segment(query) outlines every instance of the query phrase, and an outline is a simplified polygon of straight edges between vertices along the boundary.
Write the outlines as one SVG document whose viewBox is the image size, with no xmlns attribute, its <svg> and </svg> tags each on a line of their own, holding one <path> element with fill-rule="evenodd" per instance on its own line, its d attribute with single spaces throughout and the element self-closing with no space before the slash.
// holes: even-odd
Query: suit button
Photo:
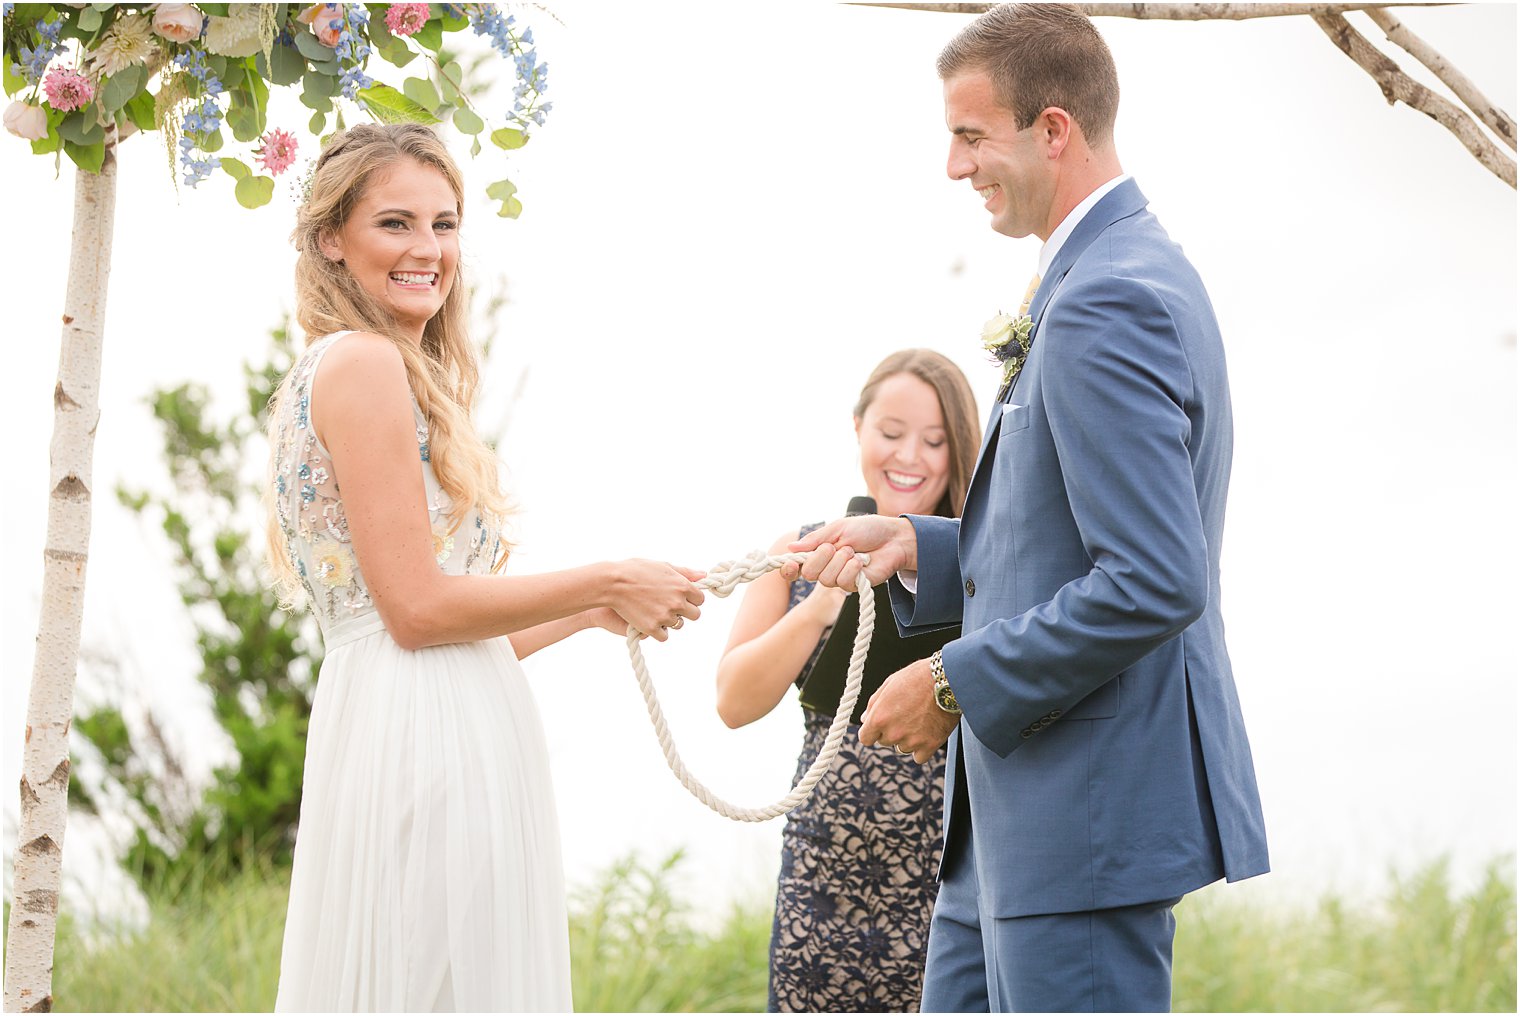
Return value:
<svg viewBox="0 0 1520 1016">
<path fill-rule="evenodd" d="M 976 588 L 974 581 L 968 578 L 965 582 L 965 590 L 968 597 L 974 597 Z"/>
</svg>

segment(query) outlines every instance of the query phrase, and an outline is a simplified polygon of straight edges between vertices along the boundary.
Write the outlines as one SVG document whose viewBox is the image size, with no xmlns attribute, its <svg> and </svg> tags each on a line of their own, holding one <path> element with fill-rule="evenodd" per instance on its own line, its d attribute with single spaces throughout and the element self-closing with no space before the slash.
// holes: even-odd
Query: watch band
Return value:
<svg viewBox="0 0 1520 1016">
<path fill-rule="evenodd" d="M 941 651 L 937 651 L 929 658 L 931 673 L 934 679 L 934 688 L 933 692 L 935 703 L 939 709 L 947 713 L 960 714 L 961 710 L 950 687 L 943 664 Z"/>
</svg>

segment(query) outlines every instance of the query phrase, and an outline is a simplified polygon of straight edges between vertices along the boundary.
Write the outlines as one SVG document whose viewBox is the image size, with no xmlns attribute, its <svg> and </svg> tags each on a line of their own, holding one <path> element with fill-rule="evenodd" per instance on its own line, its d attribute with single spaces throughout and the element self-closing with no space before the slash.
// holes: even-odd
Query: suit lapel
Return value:
<svg viewBox="0 0 1520 1016">
<path fill-rule="evenodd" d="M 1111 225 L 1144 209 L 1149 203 L 1132 178 L 1118 185 L 1093 206 L 1062 245 L 1031 301 L 1029 312 L 1032 320 L 1032 342 L 1037 344 L 1040 326 L 1045 310 L 1074 264 L 1091 244 Z M 1033 365 L 1030 361 L 1025 367 L 1013 386 L 994 407 L 986 427 L 981 448 L 972 478 L 973 490 L 995 445 L 995 436 L 1000 428 L 1004 404 L 1009 403 Z"/>
</svg>

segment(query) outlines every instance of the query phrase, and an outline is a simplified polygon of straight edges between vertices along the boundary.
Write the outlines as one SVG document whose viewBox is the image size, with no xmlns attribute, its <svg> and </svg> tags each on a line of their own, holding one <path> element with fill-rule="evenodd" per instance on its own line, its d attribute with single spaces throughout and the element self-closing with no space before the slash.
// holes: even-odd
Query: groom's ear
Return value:
<svg viewBox="0 0 1520 1016">
<path fill-rule="evenodd" d="M 1076 135 L 1080 137 L 1080 129 L 1071 114 L 1059 107 L 1051 106 L 1041 111 L 1033 126 L 1038 132 L 1046 148 L 1049 158 L 1058 160 Z"/>
</svg>

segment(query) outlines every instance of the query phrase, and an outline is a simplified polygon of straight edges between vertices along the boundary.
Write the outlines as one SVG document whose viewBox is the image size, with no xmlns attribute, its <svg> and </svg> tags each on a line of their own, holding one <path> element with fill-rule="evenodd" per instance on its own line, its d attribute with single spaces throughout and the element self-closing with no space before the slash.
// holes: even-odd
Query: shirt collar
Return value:
<svg viewBox="0 0 1520 1016">
<path fill-rule="evenodd" d="M 1101 199 L 1119 185 L 1130 178 L 1128 174 L 1122 174 L 1099 186 L 1065 216 L 1042 247 L 1038 261 L 1038 274 L 1043 277 L 1055 260 L 1062 246 L 1082 220 Z"/>
</svg>

